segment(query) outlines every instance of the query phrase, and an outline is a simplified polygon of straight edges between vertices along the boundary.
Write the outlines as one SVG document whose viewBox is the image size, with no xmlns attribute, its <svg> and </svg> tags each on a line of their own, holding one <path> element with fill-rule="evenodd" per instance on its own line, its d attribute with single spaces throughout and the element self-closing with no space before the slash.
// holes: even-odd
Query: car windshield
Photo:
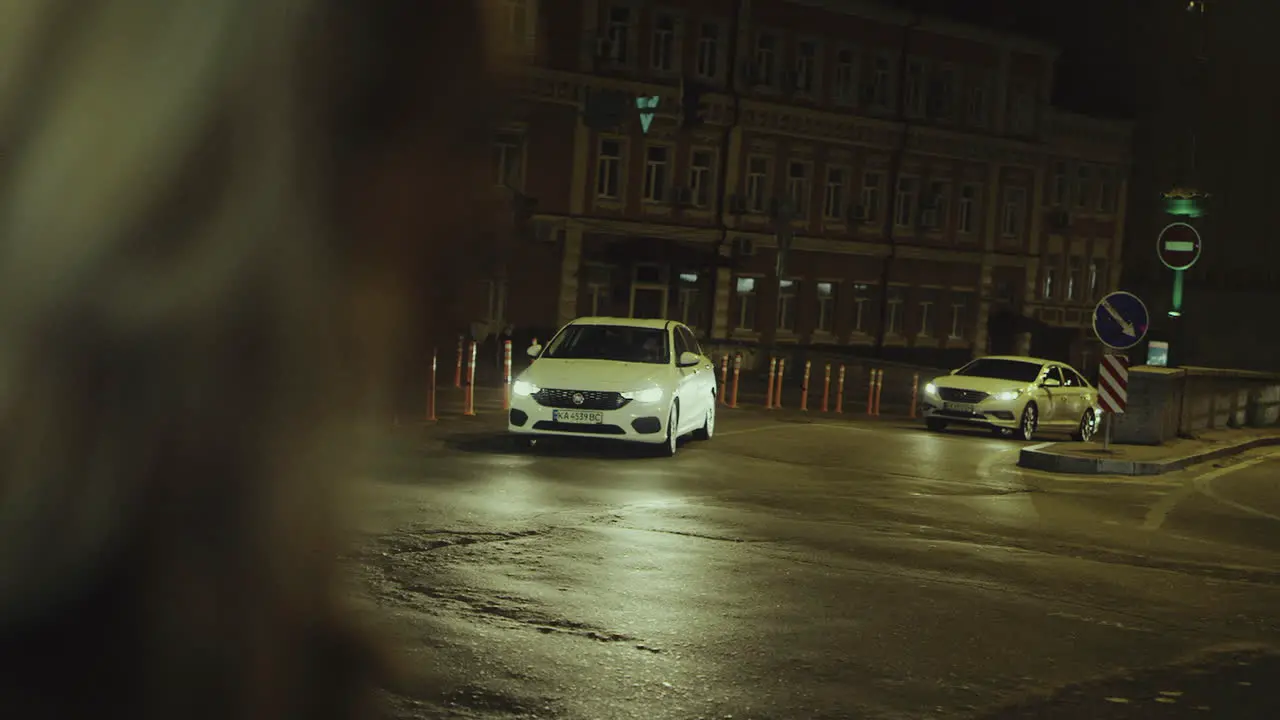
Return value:
<svg viewBox="0 0 1280 720">
<path fill-rule="evenodd" d="M 608 325 L 581 324 L 567 326 L 552 342 L 542 357 L 556 359 L 589 359 L 644 363 L 665 364 L 671 362 L 668 335 L 666 329 Z"/>
<path fill-rule="evenodd" d="M 954 374 L 962 376 L 973 376 L 1023 382 L 1032 382 L 1036 380 L 1043 368 L 1043 364 L 1027 361 L 1000 359 L 984 358 L 973 361 L 959 370 Z"/>
</svg>

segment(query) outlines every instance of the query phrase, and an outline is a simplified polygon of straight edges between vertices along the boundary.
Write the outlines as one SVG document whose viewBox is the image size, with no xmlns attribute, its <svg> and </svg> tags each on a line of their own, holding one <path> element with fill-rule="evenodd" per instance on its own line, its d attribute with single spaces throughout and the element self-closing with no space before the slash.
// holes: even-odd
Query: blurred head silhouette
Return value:
<svg viewBox="0 0 1280 720">
<path fill-rule="evenodd" d="M 477 225 L 469 209 L 485 173 L 493 65 L 480 3 L 461 0 L 8 0 L 0 4 L 0 587 L 0 706 L 15 717 L 346 718 L 360 715 L 379 668 L 343 610 L 335 565 L 341 547 L 335 505 L 354 448 L 348 425 L 377 408 L 384 379 L 396 375 L 411 322 L 447 281 L 461 238 Z"/>
</svg>

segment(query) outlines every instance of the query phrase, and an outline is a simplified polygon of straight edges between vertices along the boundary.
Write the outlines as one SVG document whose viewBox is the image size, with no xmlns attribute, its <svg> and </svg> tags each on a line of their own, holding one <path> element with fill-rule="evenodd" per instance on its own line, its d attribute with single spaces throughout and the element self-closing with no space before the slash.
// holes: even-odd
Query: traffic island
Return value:
<svg viewBox="0 0 1280 720">
<path fill-rule="evenodd" d="M 1105 450 L 1098 443 L 1042 443 L 1024 448 L 1020 451 L 1018 465 L 1024 468 L 1059 473 L 1140 476 L 1158 475 L 1265 446 L 1280 445 L 1280 430 L 1255 431 L 1229 430 L 1207 432 L 1193 439 L 1179 439 L 1160 445 L 1115 445 Z"/>
</svg>

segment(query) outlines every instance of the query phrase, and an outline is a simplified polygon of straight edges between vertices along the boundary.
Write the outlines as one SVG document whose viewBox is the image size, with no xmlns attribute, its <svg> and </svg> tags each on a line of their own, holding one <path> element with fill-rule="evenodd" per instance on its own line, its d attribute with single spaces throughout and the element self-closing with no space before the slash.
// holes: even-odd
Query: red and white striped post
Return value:
<svg viewBox="0 0 1280 720">
<path fill-rule="evenodd" d="M 782 406 L 782 392 L 786 361 L 785 357 L 778 360 L 778 368 L 776 380 L 776 387 L 774 393 L 774 407 L 780 409 Z"/>
<path fill-rule="evenodd" d="M 1106 425 L 1104 433 L 1104 451 L 1110 448 L 1114 415 L 1124 413 L 1127 405 L 1128 361 L 1127 356 L 1112 354 L 1104 354 L 1099 369 L 1099 405 L 1106 415 Z"/>
<path fill-rule="evenodd" d="M 846 367 L 842 363 L 839 367 L 836 398 L 835 412 L 839 414 L 843 414 L 843 405 L 844 387 L 846 375 Z"/>
<path fill-rule="evenodd" d="M 733 367 L 734 369 L 732 390 L 729 407 L 732 408 L 737 408 L 738 404 L 738 396 L 740 376 L 742 361 L 742 355 L 739 353 L 735 355 Z"/>
<path fill-rule="evenodd" d="M 824 382 L 821 406 L 821 412 L 828 412 L 828 402 L 830 393 L 832 372 L 831 364 L 829 362 L 825 364 L 824 377 Z"/>
<path fill-rule="evenodd" d="M 802 385 L 801 389 L 802 393 L 800 407 L 801 411 L 807 412 L 807 402 L 809 394 L 811 364 L 811 360 L 806 360 L 802 380 Z"/>
<path fill-rule="evenodd" d="M 510 408 L 510 392 L 512 380 L 512 343 L 509 339 L 504 341 L 504 380 L 503 403 L 503 409 L 506 410 Z"/>
<path fill-rule="evenodd" d="M 914 419 L 917 413 L 916 408 L 918 400 L 919 380 L 919 373 L 917 372 L 912 374 L 913 375 L 909 414 L 909 418 Z"/>
<path fill-rule="evenodd" d="M 459 334 L 457 343 L 456 362 L 454 382 L 455 387 L 461 387 L 463 362 L 464 342 L 463 336 Z"/>
<path fill-rule="evenodd" d="M 775 377 L 777 366 L 777 358 L 770 358 L 769 368 L 767 380 L 766 397 L 766 409 L 773 409 L 774 405 L 773 396 Z"/>
<path fill-rule="evenodd" d="M 437 420 L 436 411 L 437 375 L 437 364 L 438 352 L 437 348 L 433 348 L 431 363 L 428 396 L 427 419 L 430 423 Z"/>
<path fill-rule="evenodd" d="M 467 380 L 464 403 L 464 415 L 471 416 L 475 416 L 474 396 L 477 353 L 477 342 L 473 340 L 470 344 L 469 363 L 467 374 Z"/>
<path fill-rule="evenodd" d="M 728 374 L 728 362 L 729 356 L 726 354 L 721 357 L 720 381 L 718 387 L 718 404 L 725 404 L 725 397 Z"/>
</svg>

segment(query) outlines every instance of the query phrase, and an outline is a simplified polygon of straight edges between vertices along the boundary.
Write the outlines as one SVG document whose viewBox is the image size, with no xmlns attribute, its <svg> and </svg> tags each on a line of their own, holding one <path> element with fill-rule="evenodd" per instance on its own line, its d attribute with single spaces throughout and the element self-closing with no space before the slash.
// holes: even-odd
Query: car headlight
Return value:
<svg viewBox="0 0 1280 720">
<path fill-rule="evenodd" d="M 1012 401 L 1016 399 L 1022 394 L 1022 390 L 1012 390 L 1008 391 L 1004 391 L 993 394 L 991 398 L 996 401 L 1005 402 Z"/>
<path fill-rule="evenodd" d="M 621 393 L 622 397 L 631 400 L 642 403 L 655 403 L 661 401 L 664 396 L 664 392 L 662 388 L 656 387 L 640 390 Z"/>
<path fill-rule="evenodd" d="M 934 383 L 930 382 L 925 385 L 924 390 L 926 395 L 934 396 L 938 396 L 938 391 L 937 387 Z"/>
<path fill-rule="evenodd" d="M 529 396 L 539 391 L 539 387 L 529 381 L 517 379 L 513 383 L 511 387 L 512 394 L 520 396 Z"/>
</svg>

